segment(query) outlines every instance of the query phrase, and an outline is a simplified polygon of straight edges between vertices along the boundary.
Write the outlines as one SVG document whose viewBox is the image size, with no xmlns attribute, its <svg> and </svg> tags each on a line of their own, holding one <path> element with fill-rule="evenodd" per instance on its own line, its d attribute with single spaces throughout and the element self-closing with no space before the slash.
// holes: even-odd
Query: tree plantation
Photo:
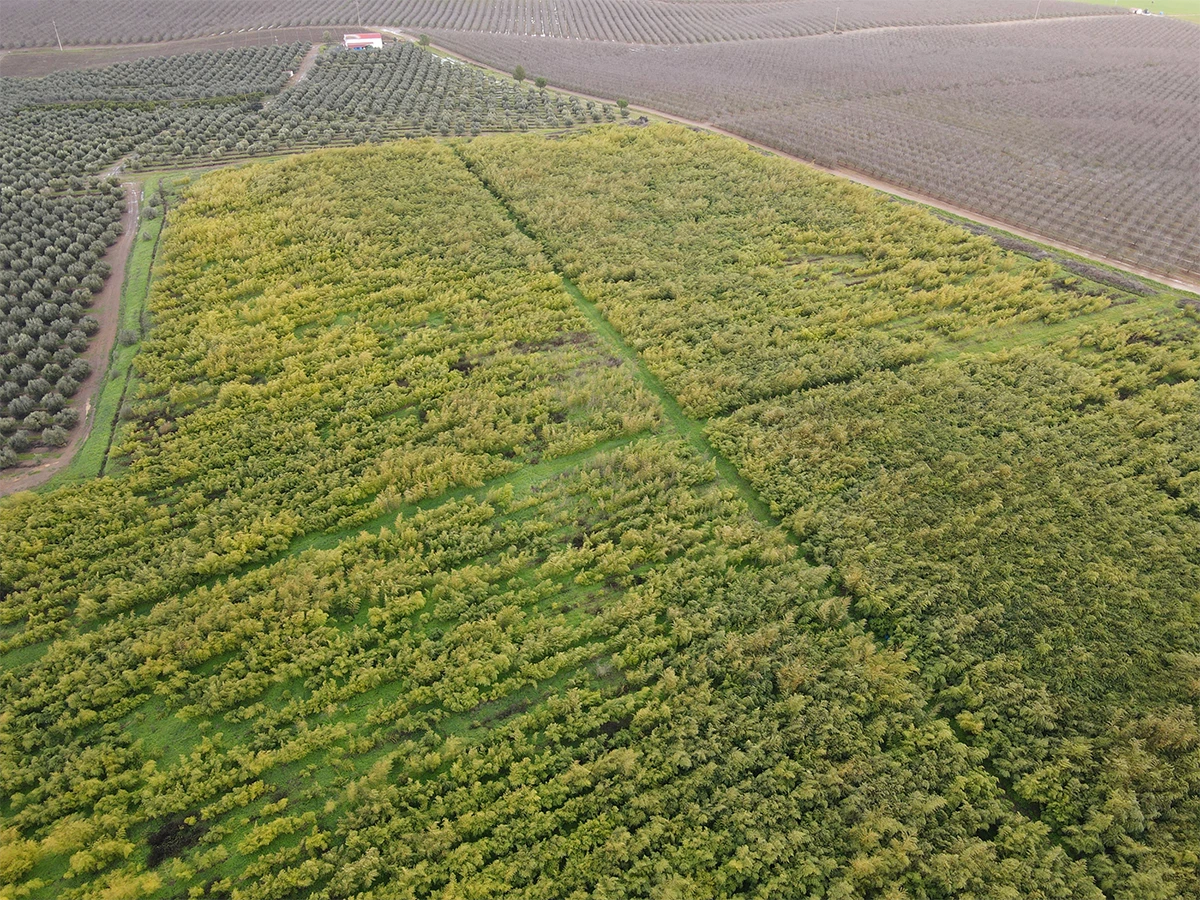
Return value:
<svg viewBox="0 0 1200 900">
<path fill-rule="evenodd" d="M 0 87 L 0 186 L 11 183 L 16 190 L 79 187 L 80 179 L 124 159 L 129 169 L 227 160 L 275 152 L 412 136 L 525 130 L 614 121 L 613 107 L 500 79 L 474 67 L 436 56 L 418 45 L 401 41 L 368 53 L 351 53 L 328 47 L 304 79 L 284 90 L 310 46 L 299 43 L 142 59 L 91 70 L 58 73 L 38 79 L 2 78 Z"/>
<path fill-rule="evenodd" d="M 505 135 L 330 150 L 211 172 L 186 187 L 164 230 L 149 301 L 153 319 L 103 477 L 0 502 L 0 896 L 16 898 L 943 898 L 1175 899 L 1200 893 L 1200 558 L 1200 307 L 1197 300 L 1013 241 L 1008 247 L 914 207 L 722 139 L 671 126 L 607 126 L 564 135 Z M 309 77 L 335 76 L 343 60 L 332 57 Z"/>
<path fill-rule="evenodd" d="M 395 137 L 564 128 L 615 120 L 611 106 L 516 84 L 437 56 L 412 43 L 399 43 L 365 54 L 333 50 L 317 59 L 305 78 L 283 91 L 310 47 L 293 44 L 143 59 L 85 71 L 63 72 L 37 79 L 0 78 L 0 289 L 0 469 L 15 466 L 34 451 L 64 445 L 82 410 L 66 404 L 89 368 L 77 357 L 98 325 L 86 311 L 109 271 L 101 257 L 120 232 L 124 192 L 113 178 L 96 178 L 102 170 L 124 166 L 131 170 L 202 162 L 210 164 L 331 144 L 376 142 Z"/>
<path fill-rule="evenodd" d="M 67 431 L 78 422 L 79 412 L 66 405 L 90 370 L 89 364 L 78 356 L 99 324 L 86 310 L 108 274 L 109 266 L 100 258 L 119 233 L 124 192 L 119 186 L 97 181 L 91 191 L 74 195 L 31 196 L 0 186 L 0 365 L 0 470 L 17 462 L 17 454 L 37 444 L 55 446 L 67 443 Z"/>
</svg>

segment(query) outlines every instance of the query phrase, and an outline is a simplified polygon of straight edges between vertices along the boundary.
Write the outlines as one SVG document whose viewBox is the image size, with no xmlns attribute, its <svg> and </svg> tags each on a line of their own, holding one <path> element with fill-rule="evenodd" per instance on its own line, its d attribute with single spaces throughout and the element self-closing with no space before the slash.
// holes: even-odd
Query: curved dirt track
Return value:
<svg viewBox="0 0 1200 900">
<path fill-rule="evenodd" d="M 77 450 L 88 437 L 94 424 L 96 399 L 107 373 L 109 359 L 114 345 L 120 319 L 120 300 L 127 261 L 138 232 L 141 184 L 126 181 L 126 211 L 122 217 L 123 233 L 103 258 L 113 269 L 103 288 L 96 296 L 88 312 L 99 321 L 100 327 L 81 357 L 91 365 L 91 371 L 69 404 L 80 411 L 81 421 L 72 431 L 67 445 L 43 456 L 32 466 L 20 467 L 0 472 L 0 497 L 39 487 L 69 463 Z"/>
</svg>

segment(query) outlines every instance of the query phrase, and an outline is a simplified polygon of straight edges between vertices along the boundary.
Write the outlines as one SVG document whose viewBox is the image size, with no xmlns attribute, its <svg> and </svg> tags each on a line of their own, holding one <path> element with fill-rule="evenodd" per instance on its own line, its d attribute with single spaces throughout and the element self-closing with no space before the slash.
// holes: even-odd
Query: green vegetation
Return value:
<svg viewBox="0 0 1200 900">
<path fill-rule="evenodd" d="M 146 221 L 128 257 L 120 301 L 120 322 L 117 342 L 113 348 L 96 403 L 93 427 L 66 467 L 50 479 L 48 486 L 52 488 L 97 477 L 105 473 L 108 456 L 120 413 L 133 380 L 133 360 L 137 350 L 136 345 L 147 329 L 146 303 L 150 287 L 151 270 L 166 212 L 167 198 L 171 193 L 167 185 L 174 180 L 151 175 L 141 183 L 141 191 L 158 213 Z"/>
<path fill-rule="evenodd" d="M 409 136 L 478 134 L 484 131 L 518 131 L 614 121 L 610 106 L 569 96 L 521 86 L 525 70 L 514 72 L 515 83 L 446 57 L 436 55 L 416 45 L 405 42 L 386 45 L 380 52 L 337 52 L 318 58 L 311 73 L 263 116 L 260 129 L 269 143 L 284 147 L 307 141 L 360 143 Z"/>
<path fill-rule="evenodd" d="M 75 190 L 85 187 L 87 177 L 121 160 L 196 158 L 234 150 L 244 136 L 265 131 L 255 113 L 261 109 L 263 98 L 282 89 L 287 80 L 286 71 L 298 65 L 307 45 L 295 44 L 144 59 L 91 70 L 59 73 L 36 79 L 0 78 L 0 186 L 12 185 L 17 192 L 70 185 Z M 188 138 L 176 150 L 174 141 L 182 134 Z"/>
<path fill-rule="evenodd" d="M 527 147 L 501 140 L 468 148 L 481 174 L 640 352 L 693 416 L 710 416 L 708 435 L 771 505 L 816 562 L 832 565 L 853 615 L 915 662 L 933 708 L 951 720 L 1023 809 L 1034 812 L 1110 896 L 1171 896 L 1195 892 L 1200 741 L 1196 720 L 1200 569 L 1193 551 L 1200 537 L 1200 392 L 1200 330 L 1195 299 L 1128 292 L 1081 278 L 1052 259 L 1030 260 L 861 189 L 715 140 L 672 129 L 649 134 L 613 131 Z M 581 204 L 562 203 L 568 185 Z"/>
<path fill-rule="evenodd" d="M 289 73 L 299 65 L 309 46 L 300 43 L 144 59 L 91 70 L 61 73 L 37 79 L 0 78 L 0 187 L 11 183 L 17 191 L 60 185 L 84 188 L 87 177 L 121 160 L 131 169 L 244 158 L 335 144 L 378 142 L 404 136 L 477 134 L 483 131 L 524 131 L 614 120 L 614 112 L 608 105 L 517 84 L 403 41 L 369 53 L 334 51 L 318 57 L 306 78 L 284 91 Z"/>
<path fill-rule="evenodd" d="M 397 137 L 563 128 L 615 120 L 610 106 L 537 89 L 528 89 L 404 42 L 370 53 L 333 52 L 317 59 L 305 78 L 281 94 L 308 45 L 294 44 L 144 59 L 86 71 L 65 72 L 39 79 L 1 79 L 0 89 L 0 204 L 6 219 L 0 237 L 0 467 L 15 466 L 37 446 L 62 446 L 82 413 L 66 403 L 87 369 L 74 355 L 85 348 L 97 322 L 83 312 L 109 270 L 99 257 L 118 233 L 122 193 L 115 180 L 95 177 L 101 170 L 234 161 L 333 144 L 376 142 Z M 106 444 L 92 441 L 66 478 L 103 471 Z M 120 351 L 115 362 L 126 372 L 133 352 Z M 101 432 L 107 434 L 115 412 L 105 407 Z M 151 222 L 144 234 L 156 235 L 159 227 Z M 141 331 L 139 320 L 123 330 Z M 142 218 L 158 215 L 151 206 Z M 112 387 L 103 402 L 112 405 Z"/>
<path fill-rule="evenodd" d="M 104 478 L 0 503 L 0 886 L 15 897 L 754 897 L 1152 898 L 1195 893 L 1200 741 L 1197 734 L 1200 464 L 1196 301 L 1118 289 L 1010 251 L 913 208 L 718 139 L 656 125 L 539 139 L 516 136 L 333 151 L 214 173 L 187 187 L 163 234 L 148 305 L 155 322 L 133 362 L 137 378 Z"/>
<path fill-rule="evenodd" d="M 1143 3 L 1139 0 L 1139 4 L 1123 2 L 1119 3 L 1112 2 L 1117 11 L 1123 11 L 1138 5 L 1156 15 L 1160 13 L 1193 22 L 1200 23 L 1200 0 L 1147 0 Z M 1096 0 L 1080 0 L 1080 2 L 1096 3 Z"/>
</svg>

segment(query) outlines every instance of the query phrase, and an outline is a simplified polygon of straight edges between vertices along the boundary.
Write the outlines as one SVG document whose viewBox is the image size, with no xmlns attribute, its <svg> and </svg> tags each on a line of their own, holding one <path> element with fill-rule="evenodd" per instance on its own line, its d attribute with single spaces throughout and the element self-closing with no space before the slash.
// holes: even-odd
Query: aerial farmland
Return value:
<svg viewBox="0 0 1200 900">
<path fill-rule="evenodd" d="M 1200 26 L 1183 3 L 1132 9 L 1063 0 L 775 0 L 260 0 L 8 0 L 0 23 L 0 898 L 324 898 L 1192 898 L 1200 889 L 1200 86 Z"/>
</svg>

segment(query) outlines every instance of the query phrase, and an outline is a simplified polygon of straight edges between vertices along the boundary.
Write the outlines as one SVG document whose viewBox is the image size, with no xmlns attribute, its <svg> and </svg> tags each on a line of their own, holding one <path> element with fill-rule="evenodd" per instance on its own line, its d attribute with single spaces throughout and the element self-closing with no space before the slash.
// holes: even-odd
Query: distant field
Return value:
<svg viewBox="0 0 1200 900">
<path fill-rule="evenodd" d="M 825 165 L 850 168 L 1069 243 L 1169 274 L 1200 272 L 1200 129 L 1200 29 L 1178 20 L 1128 16 L 981 27 L 924 28 L 671 48 L 438 31 L 434 39 L 451 49 L 505 69 L 520 64 L 557 84 L 602 96 L 616 96 L 718 126 Z"/>
<path fill-rule="evenodd" d="M 207 51 L 218 51 L 296 42 L 319 43 L 329 28 L 321 27 L 305 27 L 262 30 L 255 29 L 239 33 L 150 44 L 127 44 L 108 46 L 70 46 L 60 52 L 56 47 L 0 52 L 0 76 L 28 78 L 45 76 L 57 72 L 98 68 L 124 62 Z"/>
</svg>

